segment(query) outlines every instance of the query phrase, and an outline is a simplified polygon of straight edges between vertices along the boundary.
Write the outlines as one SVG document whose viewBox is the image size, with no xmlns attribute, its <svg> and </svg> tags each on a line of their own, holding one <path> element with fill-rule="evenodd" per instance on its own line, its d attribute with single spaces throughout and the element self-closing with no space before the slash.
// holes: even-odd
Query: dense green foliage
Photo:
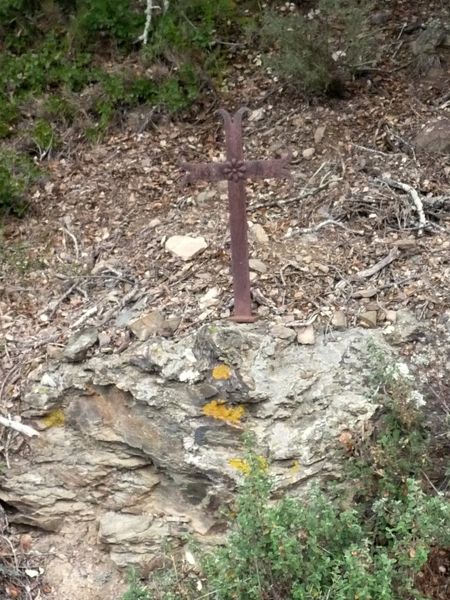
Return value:
<svg viewBox="0 0 450 600">
<path fill-rule="evenodd" d="M 186 109 L 198 98 L 203 88 L 219 71 L 223 47 L 216 43 L 218 35 L 227 35 L 235 7 L 234 0 L 185 0 L 181 2 L 170 2 L 168 10 L 154 10 L 146 46 L 141 39 L 145 23 L 145 3 L 138 0 L 2 0 L 0 6 L 0 144 L 19 138 L 21 147 L 40 160 L 62 149 L 62 140 L 70 144 L 76 139 L 96 141 L 129 110 L 144 104 L 158 111 L 176 112 Z M 0 179 L 0 213 L 6 208 L 17 214 L 22 212 L 23 179 L 14 183 L 15 171 L 5 162 Z"/>
</svg>

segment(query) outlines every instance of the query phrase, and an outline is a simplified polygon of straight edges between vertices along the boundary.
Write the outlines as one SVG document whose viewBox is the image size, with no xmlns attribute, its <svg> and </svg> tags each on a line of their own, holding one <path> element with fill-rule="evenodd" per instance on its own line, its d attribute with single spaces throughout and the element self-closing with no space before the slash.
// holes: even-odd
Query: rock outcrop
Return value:
<svg viewBox="0 0 450 600">
<path fill-rule="evenodd" d="M 370 353 L 368 340 L 384 345 L 383 334 L 378 331 L 353 330 L 337 332 L 317 340 L 315 345 L 297 345 L 295 333 L 278 337 L 270 324 L 235 325 L 225 324 L 204 325 L 196 332 L 175 339 L 155 338 L 132 344 L 123 354 L 98 354 L 82 363 L 64 362 L 45 365 L 33 374 L 33 384 L 23 400 L 23 415 L 42 434 L 30 441 L 29 452 L 12 460 L 10 469 L 2 475 L 0 499 L 17 510 L 10 519 L 54 532 L 74 531 L 74 524 L 91 523 L 98 533 L 98 543 L 109 550 L 112 559 L 119 566 L 134 564 L 147 566 L 157 559 L 164 541 L 176 546 L 187 532 L 213 543 L 225 529 L 219 509 L 230 497 L 240 476 L 243 452 L 242 431 L 253 430 L 260 452 L 267 456 L 278 487 L 300 494 L 311 481 L 333 475 L 339 468 L 339 454 L 335 452 L 341 432 L 365 425 L 376 409 L 366 384 Z"/>
</svg>

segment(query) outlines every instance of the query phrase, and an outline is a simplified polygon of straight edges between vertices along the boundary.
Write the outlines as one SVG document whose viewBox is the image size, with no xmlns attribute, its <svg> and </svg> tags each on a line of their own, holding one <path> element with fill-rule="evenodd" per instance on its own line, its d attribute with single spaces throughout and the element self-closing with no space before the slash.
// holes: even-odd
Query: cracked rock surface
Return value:
<svg viewBox="0 0 450 600">
<path fill-rule="evenodd" d="M 86 528 L 96 531 L 91 546 L 105 548 L 116 565 L 123 567 L 133 564 L 146 568 L 156 560 L 167 540 L 176 546 L 187 532 L 212 544 L 219 539 L 226 526 L 218 509 L 230 498 L 241 473 L 232 465 L 243 456 L 242 431 L 247 428 L 255 433 L 259 450 L 267 456 L 278 487 L 300 494 L 311 481 L 331 475 L 339 469 L 339 456 L 335 451 L 340 432 L 364 427 L 376 409 L 365 382 L 370 362 L 369 340 L 388 349 L 381 332 L 353 329 L 318 338 L 314 346 L 298 345 L 295 335 L 275 337 L 269 323 L 242 325 L 215 322 L 179 338 L 156 338 L 131 344 L 123 354 L 97 355 L 81 363 L 57 362 L 43 366 L 32 374 L 33 382 L 24 399 L 23 415 L 42 434 L 30 441 L 29 452 L 15 458 L 10 470 L 2 476 L 0 499 L 16 509 L 12 520 L 56 533 L 69 532 L 83 544 Z"/>
</svg>

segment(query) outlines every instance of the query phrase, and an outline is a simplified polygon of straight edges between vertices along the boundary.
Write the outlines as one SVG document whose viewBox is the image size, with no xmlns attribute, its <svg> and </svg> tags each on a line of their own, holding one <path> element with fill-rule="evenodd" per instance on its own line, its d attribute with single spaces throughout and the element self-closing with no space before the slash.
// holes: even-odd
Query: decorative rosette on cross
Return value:
<svg viewBox="0 0 450 600">
<path fill-rule="evenodd" d="M 223 168 L 223 172 L 227 180 L 233 181 L 237 182 L 245 179 L 247 170 L 244 161 L 233 158 L 229 161 L 225 163 Z"/>
</svg>

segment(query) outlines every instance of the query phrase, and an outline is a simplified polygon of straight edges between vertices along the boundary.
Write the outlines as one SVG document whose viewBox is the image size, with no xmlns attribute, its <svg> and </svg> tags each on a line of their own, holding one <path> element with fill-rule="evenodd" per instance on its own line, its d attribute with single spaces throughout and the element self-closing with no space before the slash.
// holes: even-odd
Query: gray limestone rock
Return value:
<svg viewBox="0 0 450 600">
<path fill-rule="evenodd" d="M 70 338 L 66 347 L 64 348 L 63 355 L 66 360 L 72 362 L 80 362 L 84 360 L 88 351 L 98 340 L 98 332 L 96 328 L 92 327 L 83 329 L 75 334 Z"/>
<path fill-rule="evenodd" d="M 133 344 L 121 354 L 99 354 L 81 363 L 55 362 L 35 371 L 22 404 L 24 418 L 40 429 L 42 435 L 29 441 L 30 452 L 11 461 L 11 468 L 0 476 L 0 500 L 17 509 L 13 521 L 72 535 L 83 522 L 99 529 L 99 541 L 117 565 L 147 565 L 157 559 L 164 541 L 170 540 L 176 547 L 187 533 L 209 542 L 216 541 L 224 527 L 219 509 L 230 500 L 241 474 L 233 465 L 243 457 L 242 430 L 254 431 L 259 452 L 268 457 L 277 487 L 301 495 L 310 482 L 340 471 L 340 454 L 335 452 L 341 431 L 364 426 L 377 409 L 367 389 L 366 377 L 370 367 L 369 340 L 391 352 L 380 331 L 355 329 L 318 337 L 312 346 L 274 338 L 269 323 L 244 324 L 218 323 L 207 325 L 192 333 L 170 339 L 157 337 Z M 80 357 L 97 338 L 93 331 L 83 342 L 72 343 L 72 357 Z M 273 332 L 284 335 L 286 328 Z"/>
<path fill-rule="evenodd" d="M 426 152 L 440 154 L 450 154 L 450 119 L 439 119 L 431 122 L 424 127 L 416 136 L 415 143 L 416 148 Z"/>
</svg>

